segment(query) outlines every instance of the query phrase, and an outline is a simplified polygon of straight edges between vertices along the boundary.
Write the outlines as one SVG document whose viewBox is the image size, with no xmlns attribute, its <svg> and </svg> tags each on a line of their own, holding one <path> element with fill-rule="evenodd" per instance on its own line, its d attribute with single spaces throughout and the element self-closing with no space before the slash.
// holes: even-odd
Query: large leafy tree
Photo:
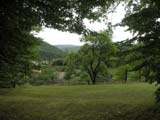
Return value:
<svg viewBox="0 0 160 120">
<path fill-rule="evenodd" d="M 11 0 L 13 1 L 7 0 L 0 0 L 0 57 L 0 71 L 1 85 L 8 80 L 10 81 L 14 77 L 18 76 L 18 73 L 22 73 L 26 74 L 30 67 L 29 66 L 30 61 L 32 60 L 33 54 L 32 48 L 37 44 L 37 39 L 30 33 L 34 25 L 35 26 L 41 26 L 52 27 L 61 30 L 68 30 L 74 32 L 80 33 L 84 30 L 83 19 L 86 18 L 93 19 L 97 19 L 101 14 L 104 9 L 100 8 L 105 8 L 109 6 L 114 1 L 110 0 L 86 0 L 88 1 L 80 0 Z M 96 9 L 93 11 L 94 7 Z M 24 69 L 26 70 L 25 73 Z M 14 84 L 15 87 L 15 81 Z"/>
<path fill-rule="evenodd" d="M 111 56 L 114 54 L 115 50 L 114 44 L 112 43 L 110 34 L 108 33 L 110 32 L 103 32 L 99 33 L 91 32 L 82 38 L 82 42 L 83 41 L 87 43 L 80 49 L 79 54 L 80 54 L 81 66 L 82 70 L 87 71 L 85 72 L 89 75 L 91 82 L 92 80 L 92 84 L 96 84 L 97 77 L 98 75 L 101 71 L 105 71 L 104 66 L 107 66 L 109 63 Z"/>
<path fill-rule="evenodd" d="M 135 40 L 138 44 L 138 46 L 131 50 L 136 53 L 137 53 L 132 60 L 137 61 L 138 64 L 136 65 L 135 70 L 146 70 L 147 74 L 147 76 L 145 76 L 149 82 L 157 82 L 159 85 L 160 81 L 160 1 L 158 0 L 131 0 L 128 5 L 129 5 L 130 8 L 129 8 L 127 13 L 126 16 L 122 22 L 122 25 L 127 26 L 128 26 L 128 30 L 132 31 L 134 33 L 134 37 L 131 39 L 126 41 L 125 43 L 127 44 L 131 44 L 135 43 Z M 160 89 L 158 89 L 157 92 L 157 100 L 160 101 Z"/>
</svg>

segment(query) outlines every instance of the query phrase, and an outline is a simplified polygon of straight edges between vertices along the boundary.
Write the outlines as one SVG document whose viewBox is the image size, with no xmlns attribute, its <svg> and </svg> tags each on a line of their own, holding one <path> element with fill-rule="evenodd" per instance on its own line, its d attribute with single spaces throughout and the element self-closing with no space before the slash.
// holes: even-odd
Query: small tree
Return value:
<svg viewBox="0 0 160 120">
<path fill-rule="evenodd" d="M 78 53 L 74 53 L 72 52 L 68 54 L 65 59 L 65 66 L 66 64 L 65 69 L 65 73 L 66 71 L 65 78 L 66 80 L 70 80 L 72 75 L 75 74 L 76 70 L 77 69 L 78 69 L 79 64 L 78 60 L 79 62 L 79 57 Z"/>
</svg>

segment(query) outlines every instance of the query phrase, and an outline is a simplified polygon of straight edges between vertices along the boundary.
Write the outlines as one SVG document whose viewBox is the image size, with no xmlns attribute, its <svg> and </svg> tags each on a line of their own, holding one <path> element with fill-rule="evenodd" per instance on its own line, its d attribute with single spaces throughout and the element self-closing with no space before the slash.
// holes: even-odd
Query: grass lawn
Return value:
<svg viewBox="0 0 160 120">
<path fill-rule="evenodd" d="M 154 92 L 157 88 L 153 85 L 151 85 L 139 83 L 140 84 L 119 84 L 111 85 L 79 86 L 49 86 L 33 87 L 29 86 L 23 87 L 19 87 L 15 89 L 0 89 L 0 120 L 160 120 L 160 112 L 152 109 L 155 103 L 154 98 Z"/>
</svg>

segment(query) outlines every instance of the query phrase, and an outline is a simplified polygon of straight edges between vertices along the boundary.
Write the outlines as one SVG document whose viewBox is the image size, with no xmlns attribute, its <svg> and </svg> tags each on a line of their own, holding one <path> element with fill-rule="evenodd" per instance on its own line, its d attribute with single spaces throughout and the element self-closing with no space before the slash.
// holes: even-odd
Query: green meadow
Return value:
<svg viewBox="0 0 160 120">
<path fill-rule="evenodd" d="M 160 114 L 155 108 L 155 97 L 154 93 L 156 89 L 155 85 L 140 83 L 138 84 L 125 84 L 95 85 L 67 86 L 41 86 L 36 87 L 28 86 L 18 87 L 15 89 L 0 89 L 0 120 L 159 120 Z"/>
</svg>

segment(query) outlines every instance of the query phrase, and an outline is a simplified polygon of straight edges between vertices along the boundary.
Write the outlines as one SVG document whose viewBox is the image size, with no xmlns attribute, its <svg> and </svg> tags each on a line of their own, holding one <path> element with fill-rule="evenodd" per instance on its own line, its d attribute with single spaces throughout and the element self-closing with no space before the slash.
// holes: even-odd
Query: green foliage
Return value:
<svg viewBox="0 0 160 120">
<path fill-rule="evenodd" d="M 122 25 L 127 26 L 128 26 L 128 30 L 133 31 L 131 32 L 135 33 L 134 37 L 126 42 L 126 44 L 132 44 L 136 41 L 137 42 L 137 46 L 131 50 L 131 51 L 135 53 L 136 55 L 132 57 L 131 58 L 132 61 L 137 61 L 138 64 L 136 66 L 134 70 L 142 70 L 144 73 L 147 81 L 151 83 L 156 82 L 159 84 L 160 82 L 160 69 L 159 65 L 160 61 L 160 35 L 160 20 L 159 22 L 160 14 L 160 10 L 159 12 L 160 6 L 160 2 L 157 0 L 144 0 L 136 1 L 136 2 L 134 0 L 130 1 L 129 6 L 130 7 L 126 16 L 122 22 Z"/>
<path fill-rule="evenodd" d="M 127 81 L 125 81 L 125 76 L 126 68 L 128 70 L 128 67 L 124 65 L 117 68 L 113 68 L 116 69 L 115 73 L 111 75 L 113 75 L 113 80 L 117 81 L 118 83 L 118 81 L 124 83 L 125 82 L 138 82 L 143 81 L 143 79 L 138 71 L 137 72 L 135 71 L 128 71 L 127 79 Z"/>
<path fill-rule="evenodd" d="M 113 78 L 112 80 L 112 75 L 109 71 L 110 66 L 105 65 L 107 64 L 102 63 L 100 67 L 100 71 L 98 75 L 97 76 L 97 82 L 103 83 L 107 83 L 112 82 Z M 109 64 L 110 64 L 110 63 L 109 62 Z"/>
<path fill-rule="evenodd" d="M 129 79 L 131 81 L 140 82 L 144 82 L 144 79 L 141 75 L 139 71 L 132 71 L 134 72 L 130 72 Z"/>
<path fill-rule="evenodd" d="M 13 36 L 11 40 L 10 38 L 10 42 L 7 42 L 4 46 L 0 48 L 1 49 L 0 52 L 0 75 L 1 79 L 0 80 L 2 84 L 0 84 L 0 86 L 4 87 L 9 85 L 13 85 L 14 88 L 16 84 L 23 83 L 19 81 L 22 80 L 27 76 L 29 76 L 31 67 L 32 67 L 32 61 L 36 59 L 38 56 L 38 51 L 34 48 L 39 44 L 39 40 L 38 38 L 34 38 L 31 34 L 27 32 L 21 31 L 21 35 L 20 33 L 19 36 Z"/>
<path fill-rule="evenodd" d="M 81 40 L 86 42 L 85 46 L 84 44 L 77 53 L 70 53 L 66 58 L 66 74 L 65 78 L 69 80 L 71 79 L 75 79 L 75 78 L 79 81 L 86 81 L 86 83 L 90 84 L 94 84 L 98 81 L 111 81 L 111 76 L 107 70 L 107 68 L 109 65 L 111 56 L 113 56 L 116 50 L 116 49 L 110 38 L 110 37 L 109 33 L 104 31 L 99 33 L 92 32 L 82 38 L 83 39 Z M 76 76 L 78 76 L 78 80 L 77 78 Z M 88 79 L 89 77 L 90 79 L 90 80 Z"/>
<path fill-rule="evenodd" d="M 87 43 L 83 46 L 82 47 L 79 52 L 80 56 L 81 66 L 82 70 L 84 70 L 89 75 L 92 82 L 93 85 L 94 83 L 95 85 L 98 74 L 104 71 L 105 71 L 104 66 L 107 66 L 109 63 L 111 56 L 113 56 L 115 52 L 115 47 L 110 38 L 110 36 L 109 32 L 104 32 L 106 31 L 100 33 L 96 33 L 92 32 L 82 38 L 82 42 L 83 41 Z"/>
<path fill-rule="evenodd" d="M 64 59 L 62 59 L 58 58 L 60 59 L 54 59 L 52 62 L 52 66 L 64 66 L 65 62 L 64 63 Z"/>
<path fill-rule="evenodd" d="M 79 82 L 82 83 L 87 83 L 88 85 L 91 84 L 90 81 L 90 79 L 87 73 L 86 72 L 82 72 L 81 70 L 79 77 L 80 75 L 80 79 Z"/>
<path fill-rule="evenodd" d="M 0 3 L 0 41 L 0 73 L 1 83 L 6 82 L 6 83 L 11 81 L 11 78 L 17 78 L 19 73 L 21 74 L 25 74 L 31 70 L 29 66 L 30 62 L 33 61 L 32 57 L 34 56 L 31 51 L 33 46 L 36 45 L 37 40 L 31 33 L 32 30 L 36 31 L 40 30 L 42 26 L 55 28 L 63 31 L 67 30 L 73 32 L 82 33 L 85 27 L 83 23 L 83 18 L 96 19 L 101 15 L 102 15 L 102 11 L 101 7 L 105 8 L 112 3 L 112 0 L 107 1 L 105 0 L 88 0 L 90 1 L 76 0 L 71 1 L 69 0 L 15 0 L 9 1 L 11 0 L 1 0 Z M 97 11 L 93 11 L 94 8 L 98 8 Z"/>
<path fill-rule="evenodd" d="M 126 66 L 120 66 L 117 70 L 115 74 L 115 79 L 117 80 L 124 81 L 125 77 L 125 74 Z"/>
<path fill-rule="evenodd" d="M 41 72 L 39 73 L 37 73 L 33 71 L 31 79 L 29 81 L 30 84 L 33 85 L 44 85 L 55 84 L 56 82 L 56 78 L 57 80 L 55 73 L 56 69 L 55 71 L 55 68 L 47 66 L 48 67 L 43 67 L 41 68 Z"/>
<path fill-rule="evenodd" d="M 159 103 L 160 101 L 160 88 L 157 89 L 155 95 L 156 93 L 156 102 Z"/>
<path fill-rule="evenodd" d="M 65 75 L 65 79 L 69 80 L 70 78 L 71 80 L 71 77 L 74 73 L 75 75 L 76 69 L 78 69 L 80 60 L 79 62 L 79 54 L 78 53 L 74 53 L 72 52 L 68 54 L 65 59 L 65 65 L 66 63 L 65 70 L 66 74 Z"/>
<path fill-rule="evenodd" d="M 129 41 L 138 41 L 139 44 L 140 45 L 133 49 L 133 52 L 137 53 L 138 52 L 137 56 L 135 56 L 134 60 L 139 61 L 139 63 L 136 68 L 137 70 L 140 69 L 150 68 L 150 69 L 153 74 L 149 74 L 152 76 L 147 76 L 151 79 L 146 79 L 152 82 L 155 81 L 159 82 L 159 67 L 158 69 L 159 63 L 159 23 L 158 19 L 160 15 L 159 12 L 159 5 L 154 3 L 155 1 L 154 2 L 148 1 L 145 2 L 141 1 L 143 4 L 138 5 L 138 3 L 135 7 L 143 8 L 141 9 L 135 9 L 133 10 L 137 12 L 135 13 L 131 13 L 123 20 L 122 24 L 129 26 L 129 30 L 134 30 L 132 31 L 138 34 L 132 39 Z M 140 25 L 143 24 L 143 26 Z"/>
</svg>

